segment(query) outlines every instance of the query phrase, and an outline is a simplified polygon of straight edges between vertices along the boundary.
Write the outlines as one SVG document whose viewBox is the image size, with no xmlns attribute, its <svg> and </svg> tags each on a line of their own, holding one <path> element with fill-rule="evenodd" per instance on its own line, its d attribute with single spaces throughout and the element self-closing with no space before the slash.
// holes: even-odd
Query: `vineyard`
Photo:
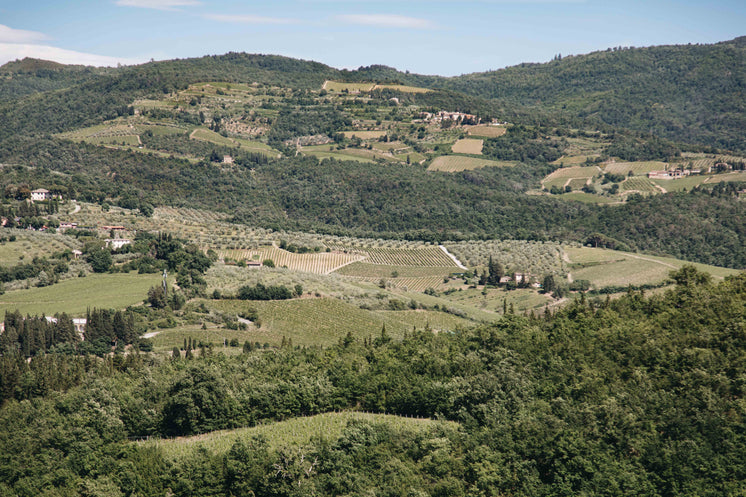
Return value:
<svg viewBox="0 0 746 497">
<path fill-rule="evenodd" d="M 607 163 L 604 169 L 606 173 L 621 175 L 628 175 L 630 171 L 636 176 L 646 176 L 648 172 L 659 171 L 667 169 L 668 164 L 658 161 L 641 161 L 639 162 L 615 162 Z"/>
<path fill-rule="evenodd" d="M 387 134 L 387 131 L 377 130 L 359 130 L 355 131 L 346 131 L 342 133 L 347 138 L 351 138 L 356 137 L 362 140 L 368 140 L 377 139 Z"/>
<path fill-rule="evenodd" d="M 342 266 L 364 259 L 362 255 L 335 251 L 331 252 L 306 253 L 304 254 L 294 253 L 275 247 L 263 247 L 258 249 L 230 250 L 219 249 L 215 251 L 221 259 L 239 261 L 262 261 L 266 259 L 272 260 L 276 267 L 286 267 L 291 270 L 322 274 L 327 274 Z"/>
<path fill-rule="evenodd" d="M 621 185 L 622 191 L 635 191 L 645 193 L 656 193 L 660 191 L 656 187 L 648 178 L 644 177 L 628 177 Z"/>
<path fill-rule="evenodd" d="M 439 267 L 452 268 L 458 269 L 452 259 L 445 254 L 437 245 L 425 248 L 409 248 L 405 249 L 389 248 L 369 248 L 365 249 L 368 255 L 366 262 L 373 264 L 409 266 Z"/>
<path fill-rule="evenodd" d="M 516 162 L 508 161 L 498 161 L 462 156 L 440 156 L 433 160 L 428 169 L 430 171 L 455 172 L 478 169 L 485 167 L 503 167 L 516 165 Z"/>
</svg>

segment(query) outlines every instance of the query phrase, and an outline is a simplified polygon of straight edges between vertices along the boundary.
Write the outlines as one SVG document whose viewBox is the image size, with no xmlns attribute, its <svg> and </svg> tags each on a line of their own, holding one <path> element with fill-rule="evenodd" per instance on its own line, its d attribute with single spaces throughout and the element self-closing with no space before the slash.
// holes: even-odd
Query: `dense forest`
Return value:
<svg viewBox="0 0 746 497">
<path fill-rule="evenodd" d="M 4 401 L 0 415 L 0 492 L 4 495 L 315 495 L 405 495 L 416 490 L 425 495 L 737 495 L 746 477 L 743 462 L 746 458 L 744 395 L 746 276 L 738 275 L 716 285 L 689 265 L 671 275 L 678 285 L 665 293 L 650 296 L 634 291 L 615 301 L 580 298 L 563 310 L 528 316 L 509 315 L 499 322 L 447 335 L 416 329 L 401 341 L 392 341 L 383 330 L 372 330 L 363 343 L 350 338 L 331 348 L 244 349 L 243 355 L 228 357 L 206 348 L 200 358 L 171 360 L 137 353 L 99 358 L 46 354 L 27 362 L 20 356 L 0 356 L 0 392 Z M 353 409 L 441 418 L 459 422 L 459 428 L 435 427 L 424 433 L 399 432 L 383 424 L 352 422 L 339 439 L 315 439 L 299 449 L 270 447 L 261 439 L 238 439 L 227 453 L 216 455 L 195 445 L 176 460 L 167 459 L 160 448 L 129 443 L 128 437 L 189 435 L 341 409 Z"/>
</svg>

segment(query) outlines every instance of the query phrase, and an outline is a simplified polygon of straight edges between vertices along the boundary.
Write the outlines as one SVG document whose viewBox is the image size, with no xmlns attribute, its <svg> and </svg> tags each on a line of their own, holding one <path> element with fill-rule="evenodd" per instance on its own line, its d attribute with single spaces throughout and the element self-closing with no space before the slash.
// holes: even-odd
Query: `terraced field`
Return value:
<svg viewBox="0 0 746 497">
<path fill-rule="evenodd" d="M 322 89 L 333 92 L 340 93 L 346 91 L 351 93 L 368 92 L 374 89 L 375 83 L 352 83 L 331 81 L 327 81 L 322 85 Z"/>
<path fill-rule="evenodd" d="M 516 165 L 515 161 L 498 161 L 462 156 L 442 156 L 438 157 L 432 162 L 428 168 L 429 171 L 455 172 L 478 169 L 485 167 L 503 167 Z"/>
<path fill-rule="evenodd" d="M 218 257 L 238 261 L 262 261 L 266 259 L 271 259 L 277 267 L 286 267 L 292 270 L 321 274 L 327 274 L 344 265 L 365 259 L 362 255 L 336 251 L 332 252 L 294 253 L 275 247 L 263 247 L 263 248 L 243 250 L 216 250 Z"/>
</svg>

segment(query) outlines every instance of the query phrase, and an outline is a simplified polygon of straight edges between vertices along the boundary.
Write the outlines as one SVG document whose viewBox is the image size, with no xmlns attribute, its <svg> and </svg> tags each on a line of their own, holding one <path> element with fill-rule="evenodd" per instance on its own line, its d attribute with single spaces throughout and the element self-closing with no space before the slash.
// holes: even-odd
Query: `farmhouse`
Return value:
<svg viewBox="0 0 746 497">
<path fill-rule="evenodd" d="M 43 201 L 52 199 L 52 195 L 50 191 L 42 188 L 31 191 L 31 201 Z"/>
<path fill-rule="evenodd" d="M 112 239 L 105 239 L 106 246 L 114 250 L 118 250 L 124 246 L 132 243 L 131 239 L 125 239 L 116 238 Z"/>
<path fill-rule="evenodd" d="M 87 318 L 72 318 L 72 320 L 75 332 L 79 335 L 81 340 L 85 339 L 84 338 L 85 329 L 87 322 Z M 55 323 L 58 321 L 56 317 L 46 316 L 45 319 L 48 321 L 46 322 Z"/>
<path fill-rule="evenodd" d="M 689 175 L 690 171 L 678 169 L 674 170 L 654 171 L 648 172 L 648 179 L 661 179 L 665 180 L 674 179 L 679 179 Z"/>
</svg>

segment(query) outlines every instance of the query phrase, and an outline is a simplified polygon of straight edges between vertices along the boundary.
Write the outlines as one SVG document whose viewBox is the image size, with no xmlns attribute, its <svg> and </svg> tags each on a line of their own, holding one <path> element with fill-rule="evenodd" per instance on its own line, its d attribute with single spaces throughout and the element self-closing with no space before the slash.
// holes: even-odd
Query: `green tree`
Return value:
<svg viewBox="0 0 746 497">
<path fill-rule="evenodd" d="M 103 248 L 96 250 L 94 249 L 88 256 L 88 260 L 94 272 L 99 273 L 107 272 L 111 267 L 113 263 L 113 259 L 109 250 L 105 248 Z"/>
</svg>

